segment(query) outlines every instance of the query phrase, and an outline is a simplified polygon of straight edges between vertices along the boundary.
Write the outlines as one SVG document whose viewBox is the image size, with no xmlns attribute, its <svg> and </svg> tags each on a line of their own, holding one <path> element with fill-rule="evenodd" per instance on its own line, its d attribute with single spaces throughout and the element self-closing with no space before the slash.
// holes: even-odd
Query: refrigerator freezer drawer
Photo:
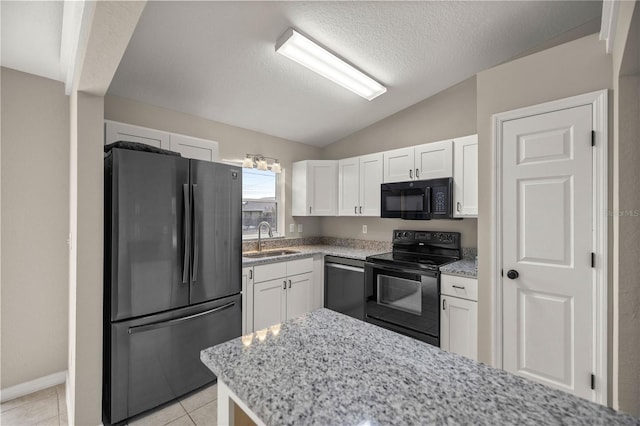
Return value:
<svg viewBox="0 0 640 426">
<path fill-rule="evenodd" d="M 183 395 L 214 380 L 215 376 L 200 362 L 200 351 L 241 335 L 241 295 L 233 296 L 168 313 L 156 315 L 142 319 L 112 323 L 110 329 L 110 372 L 110 388 L 104 389 L 109 396 L 106 400 L 105 413 L 111 423 L 116 423 Z"/>
</svg>

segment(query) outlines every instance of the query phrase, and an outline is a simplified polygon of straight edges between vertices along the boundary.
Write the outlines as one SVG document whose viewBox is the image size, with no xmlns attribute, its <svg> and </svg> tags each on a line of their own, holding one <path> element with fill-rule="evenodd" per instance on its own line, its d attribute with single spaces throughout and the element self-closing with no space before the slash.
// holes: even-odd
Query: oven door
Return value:
<svg viewBox="0 0 640 426">
<path fill-rule="evenodd" d="M 369 262 L 365 264 L 365 280 L 367 287 L 366 321 L 418 339 L 439 347 L 440 314 L 439 309 L 439 271 L 431 271 L 408 269 Z"/>
<path fill-rule="evenodd" d="M 420 219 L 427 220 L 431 218 L 431 188 L 425 183 L 428 181 L 411 181 L 404 182 L 381 184 L 381 218 Z"/>
</svg>

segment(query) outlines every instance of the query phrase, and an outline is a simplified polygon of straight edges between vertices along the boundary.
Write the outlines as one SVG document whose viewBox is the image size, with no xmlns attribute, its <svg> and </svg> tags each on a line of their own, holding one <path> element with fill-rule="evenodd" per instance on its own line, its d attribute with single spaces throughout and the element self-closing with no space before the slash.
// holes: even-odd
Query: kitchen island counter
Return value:
<svg viewBox="0 0 640 426">
<path fill-rule="evenodd" d="M 240 338 L 201 351 L 201 359 L 219 378 L 219 422 L 229 422 L 229 398 L 236 400 L 261 425 L 357 425 L 430 424 L 640 424 L 639 420 L 557 390 L 527 380 L 387 330 L 326 309 L 319 309 L 271 329 L 265 335 Z"/>
</svg>

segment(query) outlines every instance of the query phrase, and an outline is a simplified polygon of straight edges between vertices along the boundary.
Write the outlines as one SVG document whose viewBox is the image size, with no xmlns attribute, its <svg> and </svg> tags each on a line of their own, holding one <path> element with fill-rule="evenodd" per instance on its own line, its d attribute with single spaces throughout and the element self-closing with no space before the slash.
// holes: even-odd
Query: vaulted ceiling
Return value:
<svg viewBox="0 0 640 426">
<path fill-rule="evenodd" d="M 497 64 L 501 63 L 600 16 L 603 3 L 596 1 L 534 1 L 408 2 L 400 1 L 378 2 L 354 1 L 332 2 L 221 2 L 149 1 L 144 11 L 111 85 L 108 93 L 309 144 L 321 146 L 331 143 Z M 60 2 L 22 2 L 23 20 L 15 10 L 7 16 L 6 1 L 2 1 L 2 65 L 55 79 L 60 67 L 51 66 L 49 72 L 43 71 L 45 62 L 55 63 L 60 37 L 51 23 L 61 19 Z M 275 41 L 289 26 L 298 29 L 387 86 L 388 92 L 372 101 L 367 101 L 284 57 L 275 53 Z M 39 31 L 51 33 L 50 38 L 36 36 Z M 27 33 L 31 44 L 19 42 Z"/>
</svg>

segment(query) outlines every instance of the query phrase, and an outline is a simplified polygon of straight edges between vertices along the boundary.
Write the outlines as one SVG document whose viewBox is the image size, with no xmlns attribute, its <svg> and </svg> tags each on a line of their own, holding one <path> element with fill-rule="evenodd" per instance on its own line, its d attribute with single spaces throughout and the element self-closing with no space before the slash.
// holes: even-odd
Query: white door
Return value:
<svg viewBox="0 0 640 426">
<path fill-rule="evenodd" d="M 383 153 L 374 153 L 376 154 L 365 155 L 360 157 L 360 186 L 359 190 L 360 194 L 360 203 L 358 209 L 359 214 L 363 216 L 371 216 L 380 217 L 380 186 L 383 182 Z"/>
<path fill-rule="evenodd" d="M 595 300 L 595 283 L 591 260 L 593 239 L 593 186 L 591 133 L 592 129 L 592 105 L 586 105 L 504 122 L 502 126 L 502 252 L 503 366 L 505 370 L 591 400 L 596 397 L 591 385 L 591 375 L 594 371 Z"/>
<path fill-rule="evenodd" d="M 312 292 L 313 272 L 288 277 L 288 287 L 286 299 L 286 319 L 296 318 L 303 314 L 311 311 L 312 301 Z"/>
<path fill-rule="evenodd" d="M 414 174 L 417 179 L 428 179 L 453 177 L 453 146 L 451 140 L 447 140 L 420 145 L 415 147 L 415 169 Z"/>
<path fill-rule="evenodd" d="M 254 296 L 253 301 L 254 305 L 253 326 L 254 331 L 260 330 L 283 322 L 286 317 L 286 279 L 282 278 L 255 284 L 254 285 Z"/>
<path fill-rule="evenodd" d="M 218 142 L 208 140 L 182 135 L 172 134 L 170 140 L 171 150 L 180 153 L 183 157 L 193 159 L 209 161 L 218 161 Z"/>
<path fill-rule="evenodd" d="M 125 141 L 143 143 L 157 148 L 170 149 L 170 133 L 160 131 L 143 127 L 128 124 L 110 121 L 105 121 L 105 145 L 120 141 Z"/>
<path fill-rule="evenodd" d="M 454 217 L 477 217 L 478 211 L 478 142 L 477 135 L 472 135 L 454 140 L 454 168 L 453 172 L 454 182 Z"/>
<path fill-rule="evenodd" d="M 383 152 L 383 158 L 384 164 L 383 168 L 384 174 L 384 183 L 409 181 L 414 179 L 414 147 L 407 147 L 409 148 L 404 148 Z"/>
<path fill-rule="evenodd" d="M 474 360 L 477 360 L 477 302 L 449 296 L 442 295 L 441 298 L 441 348 L 447 351 L 459 354 Z"/>
<path fill-rule="evenodd" d="M 360 204 L 359 194 L 360 188 L 360 161 L 358 156 L 353 158 L 343 159 L 338 161 L 338 216 L 356 216 L 358 213 L 358 208 Z"/>
</svg>

